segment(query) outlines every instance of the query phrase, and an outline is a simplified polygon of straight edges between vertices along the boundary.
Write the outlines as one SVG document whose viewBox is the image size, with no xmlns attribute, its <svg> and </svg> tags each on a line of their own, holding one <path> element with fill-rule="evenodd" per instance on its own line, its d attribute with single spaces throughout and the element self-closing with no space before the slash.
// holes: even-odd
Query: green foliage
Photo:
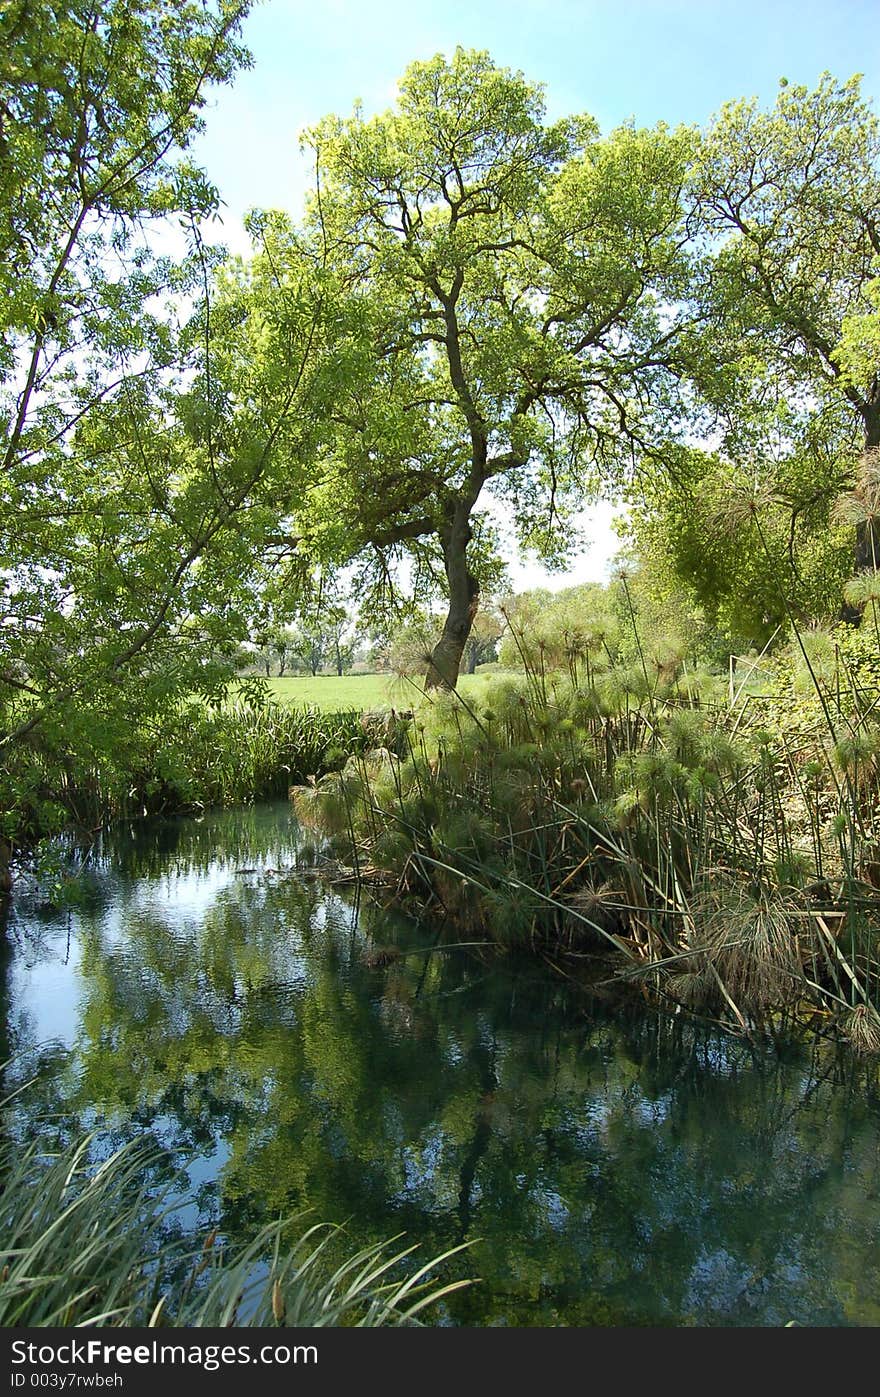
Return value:
<svg viewBox="0 0 880 1397">
<path fill-rule="evenodd" d="M 521 542 L 558 561 L 566 554 L 567 522 L 599 468 L 622 472 L 647 440 L 669 435 L 678 384 L 669 309 L 685 286 L 683 175 L 692 145 L 690 133 L 622 128 L 603 140 L 589 117 L 546 123 L 542 90 L 518 73 L 495 66 L 486 53 L 461 50 L 414 65 L 402 76 L 396 108 L 373 119 L 329 117 L 308 134 L 321 184 L 311 200 L 306 235 L 324 269 L 335 392 L 327 413 L 333 435 L 321 460 L 301 530 L 315 556 L 331 562 L 360 557 L 359 585 L 373 611 L 388 600 L 389 562 L 410 554 L 417 601 L 444 592 L 450 607 L 434 667 L 441 682 L 455 684 L 479 593 L 499 583 L 499 539 L 481 503 L 489 495 L 515 520 Z M 278 258 L 256 272 L 255 294 L 277 276 Z"/>
<path fill-rule="evenodd" d="M 880 400 L 877 374 L 876 209 L 880 200 L 880 127 L 855 78 L 841 83 L 825 73 L 814 90 L 782 83 L 775 106 L 763 111 L 756 101 L 727 102 L 701 139 L 687 174 L 703 245 L 689 292 L 695 315 L 688 368 L 698 398 L 714 418 L 715 452 L 681 447 L 661 453 L 658 470 L 646 472 L 632 500 L 631 530 L 635 549 L 661 595 L 683 588 L 735 651 L 761 647 L 776 633 L 801 623 L 826 624 L 841 614 L 843 585 L 852 568 L 873 562 L 863 503 L 860 518 L 834 507 L 841 492 L 854 484 L 859 453 L 880 445 Z"/>
<path fill-rule="evenodd" d="M 112 723 L 103 731 L 93 721 L 74 732 L 67 730 L 62 747 L 29 745 L 21 762 L 7 761 L 0 797 L 13 814 L 16 838 L 32 841 L 57 831 L 72 821 L 82 828 L 93 828 L 116 816 L 164 813 L 186 808 L 243 803 L 286 794 L 290 786 L 335 769 L 370 742 L 357 710 L 326 711 L 260 702 L 238 702 L 211 710 L 200 703 L 176 703 L 163 711 L 159 720 L 120 730 Z"/>
<path fill-rule="evenodd" d="M 550 648 L 534 641 L 538 667 L 526 662 L 523 674 L 491 681 L 471 703 L 452 695 L 419 712 L 407 750 L 377 766 L 355 758 L 339 779 L 325 778 L 311 803 L 311 823 L 334 834 L 357 867 L 376 864 L 394 874 L 400 896 L 416 898 L 448 922 L 454 934 L 482 937 L 507 951 L 529 946 L 564 963 L 567 956 L 612 958 L 612 973 L 674 1002 L 720 1015 L 739 1032 L 763 1031 L 772 1023 L 793 1022 L 804 1002 L 838 1009 L 862 1005 L 873 1024 L 880 960 L 874 889 L 880 866 L 880 833 L 874 815 L 880 782 L 878 726 L 871 716 L 880 689 L 859 676 L 856 654 L 866 647 L 866 632 L 841 626 L 841 643 L 804 635 L 762 699 L 740 695 L 707 704 L 678 680 L 687 660 L 650 665 L 637 628 L 632 633 L 640 662 L 627 669 L 612 653 L 603 671 L 573 685 L 570 675 L 549 669 Z M 558 617 L 571 617 L 570 608 L 597 600 L 589 591 L 560 601 Z M 868 1042 L 861 1016 L 853 1025 L 854 1042 Z M 801 670 L 813 686 L 811 695 L 797 688 Z M 850 927 L 846 946 L 830 929 Z"/>
<path fill-rule="evenodd" d="M 248 58 L 235 39 L 247 4 L 170 4 L 163 0 L 116 0 L 100 8 L 42 2 L 4 7 L 0 85 L 4 116 L 0 163 L 3 318 L 0 322 L 0 512 L 6 521 L 0 544 L 3 625 L 0 629 L 0 781 L 17 838 L 54 825 L 84 771 L 106 786 L 111 773 L 136 775 L 144 735 L 174 723 L 181 693 L 216 701 L 232 677 L 255 598 L 280 568 L 277 540 L 267 554 L 267 527 L 278 528 L 278 502 L 290 490 L 297 449 L 313 438 L 315 418 L 305 407 L 314 305 L 303 285 L 285 290 L 283 313 L 273 321 L 287 351 L 262 372 L 254 351 L 261 332 L 256 317 L 242 317 L 242 270 L 218 276 L 221 253 L 205 244 L 203 228 L 218 206 L 218 194 L 185 157 L 211 83 L 227 82 Z M 180 257 L 156 256 L 153 230 L 171 222 Z"/>
<path fill-rule="evenodd" d="M 841 339 L 835 353 L 835 358 L 850 385 L 854 387 L 869 382 L 880 359 L 880 273 L 865 282 L 862 289 L 864 300 L 858 308 L 844 315 L 841 324 Z M 874 265 L 874 271 L 880 270 L 880 259 Z"/>
<path fill-rule="evenodd" d="M 17 1147 L 7 1140 L 0 1161 L 3 1230 L 0 1322 L 5 1327 L 64 1327 L 81 1325 L 207 1327 L 288 1325 L 296 1328 L 341 1325 L 372 1327 L 413 1323 L 425 1308 L 468 1282 L 439 1283 L 425 1279 L 447 1256 L 412 1270 L 412 1247 L 396 1250 L 393 1242 L 376 1244 L 350 1254 L 341 1264 L 333 1262 L 329 1243 L 345 1239 L 342 1229 L 305 1225 L 298 1219 L 267 1226 L 247 1245 L 231 1251 L 213 1229 L 199 1246 L 182 1234 L 175 1217 L 192 1200 L 175 1193 L 174 1185 L 153 1180 L 164 1162 L 162 1151 L 147 1139 L 137 1140 L 101 1157 L 99 1137 L 87 1136 L 52 1153 L 35 1141 Z"/>
<path fill-rule="evenodd" d="M 619 628 L 611 597 L 599 584 L 588 584 L 553 594 L 540 590 L 520 594 L 504 604 L 504 615 L 508 625 L 499 653 L 502 663 L 515 666 L 527 665 L 531 669 L 566 670 L 575 682 L 580 674 L 601 669 L 619 649 Z"/>
<path fill-rule="evenodd" d="M 307 708 L 300 710 L 270 704 L 257 708 L 236 705 L 216 714 L 200 716 L 191 711 L 168 737 L 162 758 L 176 794 L 188 805 L 233 804 L 285 794 L 289 787 L 342 765 L 351 753 L 365 747 L 368 741 L 357 711 L 330 712 Z"/>
<path fill-rule="evenodd" d="M 841 83 L 825 72 L 813 92 L 802 86 L 782 85 L 773 109 L 762 112 L 755 101 L 727 102 L 707 133 L 693 176 L 708 230 L 722 238 L 709 291 L 709 303 L 730 318 L 724 328 L 739 330 L 738 358 L 758 373 L 765 367 L 781 371 L 784 386 L 793 386 L 799 376 L 808 375 L 815 390 L 834 399 L 843 385 L 823 371 L 840 340 L 844 318 L 870 312 L 871 262 L 876 253 L 873 219 L 880 195 L 880 125 L 861 95 L 858 76 Z M 868 394 L 870 377 L 859 384 Z"/>
<path fill-rule="evenodd" d="M 803 449 L 783 461 L 750 459 L 742 466 L 705 452 L 691 451 L 678 456 L 666 475 L 657 475 L 632 494 L 627 532 L 639 575 L 655 606 L 699 617 L 700 629 L 716 633 L 715 653 L 742 653 L 790 633 L 790 616 L 823 625 L 839 615 L 844 584 L 852 569 L 852 529 L 843 521 L 828 518 L 844 477 L 838 457 Z"/>
</svg>

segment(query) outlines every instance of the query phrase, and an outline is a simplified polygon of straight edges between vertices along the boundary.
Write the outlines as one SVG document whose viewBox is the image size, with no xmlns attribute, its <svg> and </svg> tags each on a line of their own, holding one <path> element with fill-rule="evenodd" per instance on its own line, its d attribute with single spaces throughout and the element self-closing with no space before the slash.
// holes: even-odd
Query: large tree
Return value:
<svg viewBox="0 0 880 1397">
<path fill-rule="evenodd" d="M 841 84 L 825 74 L 815 91 L 782 83 L 775 106 L 765 111 L 755 100 L 730 102 L 710 124 L 696 148 L 688 179 L 695 206 L 689 228 L 698 249 L 690 295 L 695 313 L 690 338 L 690 373 L 716 421 L 711 437 L 670 453 L 630 497 L 630 535 L 654 582 L 676 593 L 682 582 L 735 648 L 763 644 L 797 618 L 801 623 L 839 617 L 846 576 L 874 558 L 870 518 L 877 516 L 876 445 L 880 438 L 880 356 L 877 326 L 880 195 L 880 139 L 876 117 L 861 96 L 857 78 Z"/>
<path fill-rule="evenodd" d="M 14 811 L 33 807 L 45 786 L 46 762 L 65 773 L 125 759 L 126 742 L 141 720 L 195 690 L 210 692 L 233 671 L 235 640 L 248 633 L 247 615 L 269 562 L 282 563 L 286 546 L 263 547 L 278 514 L 274 462 L 283 452 L 288 483 L 293 462 L 310 454 L 313 417 L 304 406 L 319 299 L 312 277 L 298 279 L 291 252 L 269 326 L 247 299 L 247 274 L 233 265 L 217 287 L 219 253 L 205 245 L 203 229 L 218 205 L 218 193 L 186 157 L 210 83 L 228 82 L 247 57 L 236 38 L 247 3 L 173 3 L 169 0 L 41 1 L 5 6 L 0 47 L 0 257 L 0 744 L 3 806 Z M 256 355 L 255 342 L 274 346 L 271 362 Z"/>
<path fill-rule="evenodd" d="M 851 480 L 859 453 L 880 447 L 880 356 L 869 329 L 878 309 L 870 291 L 880 255 L 880 123 L 861 93 L 858 77 L 841 84 L 826 73 L 814 91 L 782 83 L 774 108 L 766 112 L 753 100 L 726 104 L 707 132 L 694 170 L 693 185 L 705 227 L 713 241 L 711 268 L 702 288 L 706 343 L 717 372 L 709 387 L 727 418 L 726 448 L 731 458 L 771 479 L 780 461 L 777 502 L 788 508 L 793 533 L 802 517 L 830 504 Z M 866 566 L 873 556 L 868 522 L 857 530 L 856 566 Z"/>
<path fill-rule="evenodd" d="M 428 684 L 454 687 L 493 551 L 493 517 L 484 513 L 486 498 L 518 529 L 521 544 L 558 555 L 572 505 L 602 472 L 626 470 L 669 435 L 678 403 L 678 308 L 688 282 L 682 187 L 692 139 L 690 133 L 622 128 L 604 139 L 588 117 L 547 124 L 540 87 L 492 63 L 487 54 L 460 50 L 412 65 L 402 79 L 396 109 L 368 121 L 358 109 L 350 119 L 328 118 L 308 134 L 317 172 L 309 215 L 311 236 L 333 274 L 337 387 L 331 413 L 333 431 L 310 502 L 312 546 L 368 558 L 387 570 L 389 551 L 408 551 L 419 576 L 439 576 L 448 600 L 446 619 L 428 668 Z"/>
</svg>

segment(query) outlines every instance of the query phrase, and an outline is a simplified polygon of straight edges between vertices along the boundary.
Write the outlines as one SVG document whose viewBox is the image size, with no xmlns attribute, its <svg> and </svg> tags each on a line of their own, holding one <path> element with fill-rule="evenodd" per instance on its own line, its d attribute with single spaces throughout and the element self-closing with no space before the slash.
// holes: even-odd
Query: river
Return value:
<svg viewBox="0 0 880 1397">
<path fill-rule="evenodd" d="M 423 927 L 297 871 L 299 831 L 286 803 L 115 828 L 93 847 L 74 902 L 61 908 L 22 887 L 13 900 L 2 967 L 8 1080 L 41 1073 L 16 1110 L 105 1131 L 109 1140 L 151 1130 L 188 1174 L 195 1201 L 182 1215 L 187 1227 L 218 1225 L 227 1238 L 244 1237 L 268 1219 L 309 1209 L 309 1219 L 344 1223 L 354 1245 L 404 1233 L 425 1258 L 467 1240 L 474 1244 L 445 1271 L 482 1278 L 444 1303 L 439 1323 L 478 1325 L 880 1325 L 880 1100 L 877 1067 L 834 1053 L 820 1043 L 764 1050 L 670 1017 L 603 1007 L 568 980 L 531 962 L 443 947 L 435 927 Z"/>
</svg>

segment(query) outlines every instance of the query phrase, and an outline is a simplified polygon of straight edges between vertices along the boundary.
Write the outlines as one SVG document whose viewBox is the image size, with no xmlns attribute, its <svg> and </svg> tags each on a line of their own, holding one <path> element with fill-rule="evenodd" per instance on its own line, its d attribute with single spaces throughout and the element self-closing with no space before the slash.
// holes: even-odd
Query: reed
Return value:
<svg viewBox="0 0 880 1397">
<path fill-rule="evenodd" d="M 286 794 L 290 786 L 342 765 L 348 756 L 368 745 L 359 711 L 325 712 L 317 708 L 293 709 L 273 703 L 254 708 L 240 705 L 204 717 L 200 723 L 176 731 L 162 755 L 163 769 L 168 772 L 173 791 L 184 804 L 219 805 L 237 804 Z"/>
<path fill-rule="evenodd" d="M 468 1281 L 439 1282 L 433 1275 L 454 1252 L 414 1266 L 414 1249 L 392 1238 L 334 1260 L 345 1243 L 344 1230 L 294 1219 L 265 1226 L 246 1247 L 229 1249 L 215 1230 L 195 1242 L 177 1224 L 177 1213 L 190 1200 L 154 1183 L 163 1155 L 153 1140 L 135 1140 L 99 1158 L 101 1139 L 94 1133 L 52 1153 L 37 1141 L 18 1146 L 6 1136 L 0 1154 L 2 1245 L 0 1249 L 0 1323 L 3 1327 L 82 1326 L 269 1326 L 321 1327 L 339 1325 L 372 1327 L 418 1323 L 418 1317 Z"/>
<path fill-rule="evenodd" d="M 880 691 L 856 655 L 832 646 L 833 667 L 819 662 L 814 641 L 800 636 L 773 689 L 762 697 L 724 701 L 720 684 L 696 683 L 680 655 L 659 661 L 639 642 L 634 665 L 598 662 L 548 672 L 542 649 L 518 639 L 524 669 L 519 679 L 499 678 L 465 706 L 451 694 L 420 713 L 403 752 L 359 755 L 294 798 L 301 817 L 339 840 L 356 867 L 379 867 L 396 878 L 397 896 L 450 921 L 455 935 L 479 936 L 505 950 L 527 948 L 571 972 L 593 962 L 593 971 L 634 986 L 660 1003 L 713 1014 L 740 1033 L 775 1033 L 822 1011 L 823 1023 L 862 1053 L 880 1044 L 878 897 L 880 882 Z"/>
<path fill-rule="evenodd" d="M 268 702 L 256 704 L 239 703 L 213 710 L 199 703 L 183 703 L 159 723 L 143 722 L 123 732 L 108 733 L 105 745 L 98 730 L 77 746 L 71 733 L 54 745 L 39 736 L 31 746 L 7 754 L 0 773 L 0 802 L 13 840 L 20 849 L 71 825 L 91 830 L 114 819 L 248 802 L 285 795 L 290 785 L 327 772 L 370 743 L 358 710 L 327 712 L 314 708 L 295 709 Z"/>
</svg>

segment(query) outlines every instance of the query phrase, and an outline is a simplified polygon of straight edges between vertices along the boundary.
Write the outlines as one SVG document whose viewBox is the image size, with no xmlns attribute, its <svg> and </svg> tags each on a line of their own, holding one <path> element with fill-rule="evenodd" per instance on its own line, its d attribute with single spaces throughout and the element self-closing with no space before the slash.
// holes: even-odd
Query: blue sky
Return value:
<svg viewBox="0 0 880 1397">
<path fill-rule="evenodd" d="M 825 69 L 841 79 L 862 72 L 866 97 L 880 98 L 880 0 L 466 0 L 262 0 L 250 14 L 243 33 L 255 63 L 232 87 L 213 94 L 205 114 L 207 127 L 195 150 L 225 200 L 221 238 L 237 250 L 246 250 L 241 220 L 250 207 L 281 207 L 298 216 L 309 175 L 298 149 L 299 131 L 329 112 L 349 113 L 357 98 L 369 113 L 392 105 L 397 79 L 409 62 L 462 46 L 488 49 L 495 61 L 544 84 L 550 117 L 586 110 L 607 130 L 632 117 L 639 124 L 704 122 L 726 100 L 755 95 L 768 104 L 774 100 L 780 76 L 812 86 Z M 601 576 L 614 544 L 605 509 L 590 530 L 595 540 L 574 573 L 578 581 Z M 540 571 L 517 569 L 519 586 L 541 580 Z"/>
<path fill-rule="evenodd" d="M 488 49 L 495 60 L 545 84 L 550 117 L 586 110 L 607 130 L 632 116 L 639 124 L 703 122 L 727 99 L 753 95 L 772 103 L 781 76 L 811 85 L 826 68 L 841 79 L 862 71 L 866 95 L 880 97 L 880 0 L 467 0 L 261 0 L 246 21 L 244 36 L 254 55 L 254 68 L 213 97 L 198 153 L 227 203 L 227 236 L 237 242 L 235 229 L 247 207 L 280 206 L 298 212 L 307 175 L 298 153 L 298 132 L 330 111 L 349 113 L 356 97 L 372 112 L 392 104 L 397 79 L 410 61 L 463 46 Z"/>
</svg>

